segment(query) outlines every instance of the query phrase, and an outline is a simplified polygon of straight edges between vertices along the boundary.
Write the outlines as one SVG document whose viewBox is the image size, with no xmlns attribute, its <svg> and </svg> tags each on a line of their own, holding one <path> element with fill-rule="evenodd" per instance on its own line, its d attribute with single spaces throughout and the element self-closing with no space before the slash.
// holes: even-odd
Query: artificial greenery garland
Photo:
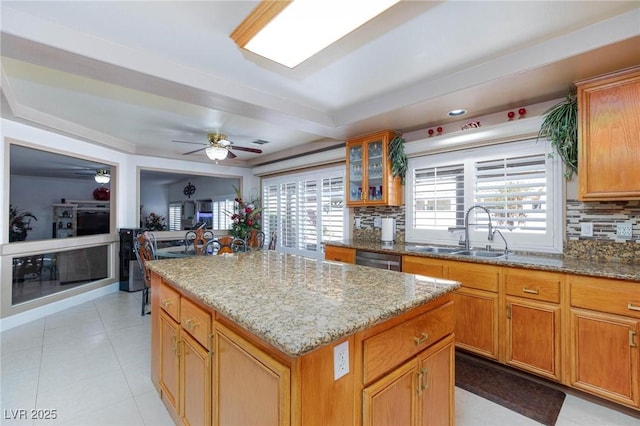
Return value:
<svg viewBox="0 0 640 426">
<path fill-rule="evenodd" d="M 571 92 L 567 95 L 566 100 L 552 107 L 545 112 L 545 116 L 537 138 L 546 137 L 567 168 L 565 175 L 566 180 L 570 180 L 577 171 L 578 167 L 578 142 L 577 129 L 578 125 L 577 120 L 577 99 L 575 94 Z"/>
<path fill-rule="evenodd" d="M 403 185 L 405 184 L 405 179 L 407 168 L 407 157 L 404 149 L 404 145 L 405 141 L 400 135 L 396 135 L 391 141 L 389 145 L 389 152 L 388 156 L 391 164 L 391 168 L 392 176 L 395 177 L 399 176 Z"/>
</svg>

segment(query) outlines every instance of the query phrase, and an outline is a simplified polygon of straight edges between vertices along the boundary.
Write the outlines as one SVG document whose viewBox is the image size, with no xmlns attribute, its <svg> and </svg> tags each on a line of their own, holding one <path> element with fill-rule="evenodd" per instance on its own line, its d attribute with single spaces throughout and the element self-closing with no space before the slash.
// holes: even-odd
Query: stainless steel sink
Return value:
<svg viewBox="0 0 640 426">
<path fill-rule="evenodd" d="M 502 252 L 495 251 L 479 250 L 464 250 L 451 253 L 453 254 L 463 256 L 475 257 L 494 258 L 504 257 L 506 255 Z"/>
<path fill-rule="evenodd" d="M 452 254 L 460 250 L 457 248 L 438 247 L 432 246 L 410 246 L 406 247 L 407 251 L 420 252 L 428 253 L 445 254 Z"/>
</svg>

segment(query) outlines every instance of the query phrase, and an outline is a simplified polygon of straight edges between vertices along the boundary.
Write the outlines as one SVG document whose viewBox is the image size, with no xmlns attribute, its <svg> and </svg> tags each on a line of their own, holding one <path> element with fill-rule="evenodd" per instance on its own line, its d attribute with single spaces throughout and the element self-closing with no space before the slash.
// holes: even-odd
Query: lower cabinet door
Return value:
<svg viewBox="0 0 640 426">
<path fill-rule="evenodd" d="M 416 360 L 413 359 L 374 383 L 363 390 L 363 426 L 404 425 L 416 425 L 416 402 L 418 387 L 418 377 Z"/>
<path fill-rule="evenodd" d="M 180 396 L 181 418 L 184 425 L 201 426 L 211 425 L 211 354 L 206 350 L 194 339 L 187 333 L 183 331 L 182 335 L 180 355 L 181 361 L 180 365 L 181 369 Z"/>
<path fill-rule="evenodd" d="M 250 425 L 273 426 L 290 424 L 290 369 L 283 365 L 242 338 L 229 330 L 220 327 L 217 334 L 217 370 L 214 378 L 217 382 L 215 389 L 217 404 L 217 423 L 221 426 Z"/>
<path fill-rule="evenodd" d="M 431 426 L 453 426 L 455 417 L 454 406 L 455 372 L 455 352 L 454 337 L 450 335 L 426 350 L 419 358 L 419 378 L 422 391 L 418 393 L 419 408 L 418 425 Z"/>
<path fill-rule="evenodd" d="M 507 305 L 507 343 L 506 363 L 555 380 L 561 380 L 560 367 L 560 307 L 556 305 L 521 300 L 507 297 L 506 301 Z"/>
<path fill-rule="evenodd" d="M 454 303 L 456 314 L 456 324 L 455 329 L 456 345 L 463 349 L 468 350 L 493 359 L 498 359 L 498 297 L 497 293 L 481 290 L 462 288 L 455 291 L 454 296 Z"/>
<path fill-rule="evenodd" d="M 170 413 L 174 419 L 178 419 L 179 405 L 178 395 L 179 389 L 179 380 L 180 370 L 178 353 L 179 341 L 179 325 L 167 314 L 163 311 L 160 312 L 160 331 L 159 335 L 160 341 L 160 386 L 162 399 L 164 400 Z"/>
<path fill-rule="evenodd" d="M 452 426 L 454 421 L 454 388 L 455 384 L 454 357 L 455 344 L 453 335 L 449 335 L 363 390 L 363 426 L 390 425 L 413 425 Z"/>
<path fill-rule="evenodd" d="M 640 405 L 639 384 L 639 348 L 638 333 L 640 329 L 640 321 L 619 316 L 572 309 L 571 314 L 571 385 L 575 387 L 607 398 L 619 402 L 637 407 Z"/>
</svg>

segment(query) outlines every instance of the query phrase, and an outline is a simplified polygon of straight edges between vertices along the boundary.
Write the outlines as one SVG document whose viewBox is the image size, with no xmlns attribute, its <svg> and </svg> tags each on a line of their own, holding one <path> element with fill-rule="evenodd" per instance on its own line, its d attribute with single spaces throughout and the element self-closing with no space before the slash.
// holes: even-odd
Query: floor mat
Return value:
<svg viewBox="0 0 640 426">
<path fill-rule="evenodd" d="M 456 352 L 456 386 L 480 396 L 546 425 L 554 426 L 566 394 L 558 390 L 530 380 L 511 372 L 499 365 L 464 354 Z"/>
</svg>

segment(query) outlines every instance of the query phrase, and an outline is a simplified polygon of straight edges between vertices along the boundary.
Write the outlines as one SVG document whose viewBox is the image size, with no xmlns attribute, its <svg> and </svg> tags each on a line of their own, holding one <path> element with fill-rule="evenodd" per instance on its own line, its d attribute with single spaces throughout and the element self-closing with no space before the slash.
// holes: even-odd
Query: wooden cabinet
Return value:
<svg viewBox="0 0 640 426">
<path fill-rule="evenodd" d="M 521 368 L 557 381 L 561 381 L 561 336 L 560 287 L 563 280 L 563 274 L 547 272 L 505 268 L 503 273 L 505 282 L 506 304 L 505 362 L 510 365 Z"/>
<path fill-rule="evenodd" d="M 570 287 L 570 385 L 580 389 L 635 408 L 640 407 L 640 380 L 639 376 L 640 360 L 638 347 L 640 343 L 638 335 L 640 331 L 640 293 L 637 283 L 578 276 L 570 276 L 568 280 Z"/>
<path fill-rule="evenodd" d="M 325 259 L 330 260 L 354 264 L 356 255 L 356 250 L 351 248 L 326 245 L 325 248 Z"/>
<path fill-rule="evenodd" d="M 578 99 L 579 127 L 579 149 L 578 195 L 580 200 L 625 200 L 640 199 L 640 116 L 640 67 L 636 67 L 583 81 L 576 82 Z"/>
<path fill-rule="evenodd" d="M 211 425 L 212 402 L 211 385 L 212 346 L 211 318 L 209 313 L 188 300 L 180 297 L 179 293 L 162 282 L 159 289 L 160 296 L 159 335 L 159 382 L 161 397 L 174 420 L 185 425 Z"/>
<path fill-rule="evenodd" d="M 452 262 L 448 267 L 448 279 L 461 282 L 463 287 L 454 293 L 454 297 L 456 313 L 456 322 L 455 333 L 457 346 L 468 351 L 494 359 L 499 359 L 499 301 L 498 294 L 500 274 L 500 267 L 489 265 L 476 264 L 464 262 Z"/>
<path fill-rule="evenodd" d="M 53 204 L 53 226 L 55 230 L 53 237 L 56 238 L 76 237 L 77 217 L 77 205 L 73 204 L 68 204 Z"/>
<path fill-rule="evenodd" d="M 221 325 L 217 325 L 217 332 L 216 346 L 218 357 L 216 368 L 216 382 L 215 393 L 217 397 L 217 418 L 213 424 L 226 425 L 290 425 L 290 369 L 273 358 L 237 334 Z"/>
<path fill-rule="evenodd" d="M 393 178 L 390 163 L 388 159 L 388 145 L 396 134 L 390 130 L 387 130 L 349 140 L 346 144 L 347 192 L 347 206 L 352 207 L 374 205 L 381 205 L 398 206 L 402 204 L 402 185 L 399 177 Z"/>
<path fill-rule="evenodd" d="M 363 425 L 369 426 L 380 425 L 453 425 L 454 417 L 453 407 L 454 369 L 454 336 L 449 335 L 363 390 Z"/>
<path fill-rule="evenodd" d="M 179 415 L 179 396 L 180 370 L 178 350 L 179 332 L 179 325 L 163 310 L 160 314 L 160 331 L 159 335 L 160 341 L 160 372 L 159 376 L 161 397 L 173 418 L 177 419 Z"/>
<path fill-rule="evenodd" d="M 422 275 L 439 278 L 447 278 L 448 271 L 445 262 L 438 259 L 418 256 L 409 256 L 407 255 L 402 257 L 402 271 L 408 273 Z"/>
<path fill-rule="evenodd" d="M 289 356 L 220 313 L 203 306 L 188 294 L 165 282 L 156 273 L 152 273 L 152 379 L 176 424 L 185 425 L 345 425 L 361 425 L 364 419 L 369 424 L 436 425 L 453 425 L 454 391 L 454 341 L 455 312 L 452 294 L 446 294 L 422 305 L 299 356 Z M 346 343 L 348 350 L 348 372 L 336 379 L 334 375 L 335 347 Z"/>
</svg>

